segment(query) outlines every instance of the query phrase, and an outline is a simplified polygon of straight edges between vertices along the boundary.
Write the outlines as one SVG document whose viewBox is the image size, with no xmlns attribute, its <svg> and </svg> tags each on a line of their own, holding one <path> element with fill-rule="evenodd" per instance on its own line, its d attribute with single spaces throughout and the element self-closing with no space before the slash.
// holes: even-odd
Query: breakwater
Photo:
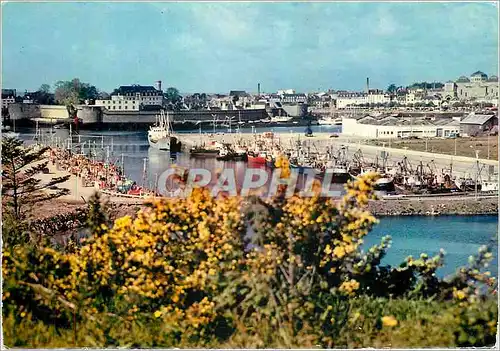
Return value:
<svg viewBox="0 0 500 351">
<path fill-rule="evenodd" d="M 458 198 L 448 197 L 426 198 L 417 198 L 382 200 L 377 200 L 369 202 L 369 209 L 375 216 L 431 216 L 454 215 L 493 215 L 498 214 L 498 197 L 493 196 L 491 197 L 483 197 L 476 199 L 473 197 L 462 197 Z"/>
</svg>

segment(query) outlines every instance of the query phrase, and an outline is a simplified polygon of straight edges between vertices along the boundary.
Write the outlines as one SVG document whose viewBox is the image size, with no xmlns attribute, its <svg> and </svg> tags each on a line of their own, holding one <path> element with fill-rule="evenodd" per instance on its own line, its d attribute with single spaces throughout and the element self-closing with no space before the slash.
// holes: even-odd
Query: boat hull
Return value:
<svg viewBox="0 0 500 351">
<path fill-rule="evenodd" d="M 221 156 L 217 156 L 217 160 L 222 161 L 246 161 L 246 154 L 226 154 L 228 155 Z"/>
<path fill-rule="evenodd" d="M 156 140 L 149 138 L 148 137 L 149 146 L 153 148 L 166 151 L 170 151 L 171 147 L 171 142 L 170 138 L 164 138 Z"/>
<path fill-rule="evenodd" d="M 196 150 L 190 150 L 190 157 L 208 158 L 213 157 L 218 157 L 219 155 L 219 151 L 217 150 L 209 150 L 200 149 Z"/>
<path fill-rule="evenodd" d="M 248 161 L 249 163 L 265 165 L 266 163 L 266 158 L 261 156 L 248 155 Z"/>
</svg>

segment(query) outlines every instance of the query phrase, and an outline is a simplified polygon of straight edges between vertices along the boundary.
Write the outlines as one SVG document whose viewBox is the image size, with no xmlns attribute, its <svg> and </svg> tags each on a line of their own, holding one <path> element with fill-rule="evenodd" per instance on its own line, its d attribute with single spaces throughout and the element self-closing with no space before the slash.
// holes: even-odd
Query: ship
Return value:
<svg viewBox="0 0 500 351">
<path fill-rule="evenodd" d="M 262 151 L 261 152 L 257 151 L 249 151 L 247 155 L 247 159 L 249 163 L 256 164 L 265 165 L 266 163 L 267 153 Z"/>
<path fill-rule="evenodd" d="M 294 118 L 293 117 L 283 116 L 274 116 L 276 117 L 271 117 L 270 120 L 271 123 L 285 123 L 290 121 Z"/>
<path fill-rule="evenodd" d="M 209 144 L 204 143 L 192 147 L 189 152 L 191 157 L 217 157 L 219 156 L 221 151 L 224 147 L 224 145 L 217 141 L 213 140 L 208 143 Z"/>
<path fill-rule="evenodd" d="M 342 125 L 342 118 L 327 117 L 323 117 L 318 120 L 318 124 L 321 125 Z"/>
<path fill-rule="evenodd" d="M 151 126 L 148 132 L 148 141 L 150 146 L 157 149 L 167 151 L 180 151 L 180 146 L 177 138 L 173 132 L 168 114 L 168 112 L 166 116 L 164 110 L 160 110 L 160 115 L 157 115 L 155 126 Z"/>
<path fill-rule="evenodd" d="M 240 149 L 233 149 L 230 144 L 224 144 L 222 148 L 219 151 L 219 155 L 215 158 L 220 161 L 245 161 L 247 160 L 247 156 L 246 151 L 244 151 Z"/>
</svg>

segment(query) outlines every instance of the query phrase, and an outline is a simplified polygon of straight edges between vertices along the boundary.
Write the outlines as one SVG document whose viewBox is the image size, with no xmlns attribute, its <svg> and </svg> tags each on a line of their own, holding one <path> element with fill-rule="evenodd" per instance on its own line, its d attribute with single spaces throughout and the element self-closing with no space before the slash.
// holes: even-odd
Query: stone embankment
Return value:
<svg viewBox="0 0 500 351">
<path fill-rule="evenodd" d="M 489 197 L 476 199 L 472 198 L 464 198 L 451 200 L 449 199 L 427 199 L 423 198 L 415 199 L 387 200 L 377 200 L 369 202 L 369 209 L 375 216 L 405 216 L 424 215 L 428 216 L 449 215 L 485 215 L 498 214 L 498 197 Z"/>
<path fill-rule="evenodd" d="M 370 201 L 368 210 L 378 217 L 385 216 L 428 216 L 451 215 L 493 215 L 498 214 L 498 197 L 484 197 L 476 200 L 472 197 L 466 198 L 463 197 L 459 199 L 435 198 L 421 198 L 378 200 Z M 58 214 L 72 212 L 79 208 L 86 208 L 84 203 L 58 199 L 49 202 L 42 213 L 37 213 L 36 219 L 46 218 Z M 145 208 L 143 204 L 122 202 L 120 203 L 109 201 L 108 204 L 112 213 L 111 217 L 115 219 L 127 215 L 134 217 L 139 209 Z"/>
</svg>

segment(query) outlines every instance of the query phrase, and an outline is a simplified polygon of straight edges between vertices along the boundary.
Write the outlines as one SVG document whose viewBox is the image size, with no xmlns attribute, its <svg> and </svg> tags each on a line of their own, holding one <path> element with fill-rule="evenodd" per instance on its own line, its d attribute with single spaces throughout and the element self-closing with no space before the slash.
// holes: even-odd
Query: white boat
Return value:
<svg viewBox="0 0 500 351">
<path fill-rule="evenodd" d="M 11 132 L 12 131 L 4 132 L 2 130 L 2 137 L 9 138 L 18 138 L 20 134 L 21 133 Z"/>
<path fill-rule="evenodd" d="M 488 192 L 498 192 L 499 188 L 499 184 L 498 181 L 483 181 L 481 185 L 481 191 Z"/>
<path fill-rule="evenodd" d="M 276 123 L 280 123 L 287 122 L 291 121 L 293 117 L 281 116 L 274 116 L 276 117 L 271 117 L 270 122 Z"/>
<path fill-rule="evenodd" d="M 342 118 L 327 117 L 323 117 L 318 120 L 318 124 L 321 125 L 341 125 L 342 123 Z"/>
<path fill-rule="evenodd" d="M 171 150 L 172 142 L 177 139 L 174 135 L 172 130 L 171 125 L 168 114 L 168 112 L 166 116 L 163 109 L 160 114 L 157 118 L 155 125 L 150 127 L 150 129 L 148 132 L 148 141 L 150 146 L 160 150 L 164 150 L 168 151 Z"/>
</svg>

